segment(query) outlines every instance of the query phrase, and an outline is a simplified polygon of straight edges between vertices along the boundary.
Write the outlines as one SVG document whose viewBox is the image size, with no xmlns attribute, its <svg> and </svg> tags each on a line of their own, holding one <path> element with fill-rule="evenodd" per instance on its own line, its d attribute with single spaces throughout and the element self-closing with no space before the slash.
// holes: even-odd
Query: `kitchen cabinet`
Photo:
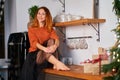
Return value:
<svg viewBox="0 0 120 80">
<path fill-rule="evenodd" d="M 52 74 L 47 73 L 45 79 L 46 80 L 83 80 L 85 79 L 81 79 L 69 77 L 63 76 Z"/>
<path fill-rule="evenodd" d="M 86 25 L 86 24 L 92 27 L 93 27 L 93 28 L 96 32 L 98 37 L 97 40 L 98 41 L 100 41 L 100 29 L 99 24 L 102 23 L 103 23 L 107 20 L 103 19 L 93 19 L 88 18 L 84 19 L 76 20 L 64 22 L 57 22 L 53 24 L 55 27 L 66 27 L 71 26 L 82 25 Z"/>
</svg>

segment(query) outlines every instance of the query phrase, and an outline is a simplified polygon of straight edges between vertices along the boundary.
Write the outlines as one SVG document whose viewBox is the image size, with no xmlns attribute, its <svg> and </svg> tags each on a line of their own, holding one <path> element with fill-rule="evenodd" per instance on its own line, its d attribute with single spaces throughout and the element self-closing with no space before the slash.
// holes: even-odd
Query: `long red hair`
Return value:
<svg viewBox="0 0 120 80">
<path fill-rule="evenodd" d="M 38 8 L 38 9 L 33 20 L 32 28 L 33 27 L 38 28 L 39 27 L 39 23 L 37 19 L 37 15 L 39 10 L 42 9 L 44 10 L 46 14 L 45 25 L 44 25 L 46 29 L 47 29 L 50 33 L 53 28 L 53 25 L 52 18 L 51 14 L 48 8 L 43 6 L 43 7 Z"/>
</svg>

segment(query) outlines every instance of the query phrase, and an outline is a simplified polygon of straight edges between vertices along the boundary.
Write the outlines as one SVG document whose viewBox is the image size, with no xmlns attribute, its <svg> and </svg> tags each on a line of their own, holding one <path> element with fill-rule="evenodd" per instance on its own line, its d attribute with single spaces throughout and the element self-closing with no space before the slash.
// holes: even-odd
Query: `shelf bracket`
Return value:
<svg viewBox="0 0 120 80">
<path fill-rule="evenodd" d="M 59 1 L 62 5 L 63 9 L 63 12 L 65 12 L 65 0 L 61 1 L 63 0 L 59 0 Z"/>
<path fill-rule="evenodd" d="M 66 34 L 66 28 L 64 27 L 57 27 L 56 29 L 59 33 L 59 34 L 63 35 L 59 37 L 64 41 L 62 42 L 65 42 Z"/>
<path fill-rule="evenodd" d="M 98 22 L 96 26 L 92 24 L 88 24 L 88 25 L 93 27 L 93 28 L 97 33 L 98 38 L 96 40 L 100 42 L 100 29 L 99 24 Z"/>
</svg>

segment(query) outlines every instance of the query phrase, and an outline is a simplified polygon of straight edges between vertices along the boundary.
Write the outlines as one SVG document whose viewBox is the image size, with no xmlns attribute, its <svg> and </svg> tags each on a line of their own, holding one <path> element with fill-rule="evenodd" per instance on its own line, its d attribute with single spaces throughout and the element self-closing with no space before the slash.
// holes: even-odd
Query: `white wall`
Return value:
<svg viewBox="0 0 120 80">
<path fill-rule="evenodd" d="M 86 60 L 84 59 L 88 59 L 92 57 L 90 56 L 94 53 L 96 53 L 97 49 L 94 49 L 98 43 L 97 44 L 96 39 L 93 38 L 97 36 L 95 36 L 93 35 L 96 34 L 95 31 L 90 27 L 92 26 L 84 25 L 79 25 L 77 26 L 70 26 L 66 28 L 66 38 L 71 37 L 77 37 L 90 36 L 94 36 L 92 39 L 84 39 L 86 40 L 88 45 L 88 49 L 73 49 L 67 48 L 69 47 L 63 48 L 67 50 L 65 53 L 66 55 L 64 56 L 68 56 L 69 58 L 69 56 L 73 58 L 73 64 L 80 64 L 80 62 Z M 90 0 L 83 0 L 85 1 L 81 0 L 76 0 L 76 2 L 73 0 L 67 0 L 66 3 L 66 12 L 69 13 L 70 13 L 74 15 L 79 15 L 84 17 L 85 18 L 93 18 L 93 2 Z M 95 45 L 93 45 L 91 44 L 93 40 L 95 43 L 96 41 Z M 76 39 L 73 40 L 76 42 Z"/>
<path fill-rule="evenodd" d="M 83 60 L 91 59 L 93 54 L 97 54 L 98 52 L 98 47 L 103 47 L 108 49 L 108 48 L 112 46 L 115 41 L 114 33 L 111 32 L 112 29 L 115 28 L 116 18 L 113 12 L 112 11 L 112 0 L 99 0 L 99 18 L 107 19 L 106 20 L 106 22 L 101 24 L 100 25 L 100 42 L 96 41 L 96 40 L 98 37 L 96 32 L 91 26 L 85 25 L 74 26 L 70 26 L 66 28 L 66 38 L 69 37 L 78 37 L 87 36 L 91 36 L 94 38 L 90 39 L 84 39 L 86 40 L 88 45 L 88 49 L 71 49 L 67 47 L 62 48 L 66 50 L 64 54 L 67 54 L 64 56 L 71 56 L 73 59 L 73 63 L 76 64 L 81 64 L 79 63 L 85 61 Z M 92 1 L 88 0 L 77 0 L 76 2 L 72 0 L 68 0 L 68 1 L 66 0 L 66 9 L 67 13 L 73 13 L 71 14 L 81 15 L 85 17 L 86 18 L 92 18 L 93 16 L 93 9 L 92 5 L 93 5 Z M 106 5 L 107 3 L 107 7 Z"/>
<path fill-rule="evenodd" d="M 62 43 L 63 48 L 61 48 L 62 56 L 72 56 L 74 65 L 75 64 L 78 64 L 78 66 L 80 62 L 92 57 L 91 56 L 92 54 L 96 54 L 97 52 L 98 47 L 101 47 L 108 48 L 112 46 L 115 40 L 114 33 L 111 32 L 112 29 L 115 28 L 116 24 L 116 18 L 113 12 L 112 11 L 112 1 L 114 0 L 99 0 L 99 18 L 107 19 L 105 23 L 100 24 L 100 42 L 98 42 L 96 41 L 97 37 L 96 32 L 91 26 L 86 25 L 70 26 L 66 28 L 66 38 L 68 37 L 72 37 L 89 36 L 87 35 L 94 37 L 90 39 L 86 39 L 86 40 L 88 44 L 88 49 L 69 49 L 67 46 L 66 48 L 66 43 Z M 5 21 L 6 19 L 5 32 L 5 39 L 7 44 L 8 35 L 13 32 L 20 32 L 27 31 L 27 24 L 29 20 L 28 9 L 29 8 L 33 5 L 43 6 L 47 6 L 50 10 L 53 17 L 54 17 L 58 14 L 61 13 L 63 8 L 62 7 L 61 3 L 57 0 L 10 0 L 12 1 L 6 0 L 7 1 L 9 5 L 7 5 L 6 12 L 5 14 L 7 15 Z M 86 18 L 92 18 L 93 16 L 93 0 L 65 0 L 65 9 L 67 14 L 69 13 L 75 15 L 81 15 L 85 17 Z M 7 56 L 7 49 L 6 51 L 6 58 Z M 7 13 L 11 12 L 10 13 L 10 14 Z M 7 48 L 7 45 L 6 46 Z"/>
<path fill-rule="evenodd" d="M 27 24 L 29 20 L 28 10 L 31 6 L 35 5 L 42 6 L 46 6 L 50 9 L 52 16 L 54 16 L 60 11 L 62 10 L 59 9 L 60 5 L 56 3 L 58 3 L 58 1 L 51 0 L 47 1 L 49 0 L 41 0 L 43 1 L 39 0 L 35 0 L 37 1 L 32 0 L 28 0 L 22 1 L 23 0 L 19 0 L 17 1 L 16 2 L 16 8 L 17 6 L 16 12 L 17 16 L 16 14 L 17 18 L 17 31 L 27 31 Z M 21 5 L 22 3 L 22 7 Z"/>
<path fill-rule="evenodd" d="M 101 5 L 100 4 L 100 9 L 99 13 L 100 11 L 99 15 L 100 13 L 99 17 L 101 18 L 105 18 L 106 20 L 107 21 L 103 24 L 101 24 L 101 30 L 100 31 L 101 35 L 101 39 L 100 46 L 104 47 L 108 47 L 112 46 L 115 41 L 116 37 L 115 39 L 115 33 L 110 31 L 115 28 L 116 28 L 117 19 L 114 13 L 113 11 L 112 13 L 113 9 L 113 5 L 112 4 L 113 0 L 99 0 Z M 107 6 L 105 5 L 108 4 Z"/>
<path fill-rule="evenodd" d="M 17 31 L 17 27 L 16 18 L 16 0 L 13 0 L 9 1 L 11 0 L 6 0 L 5 3 L 5 8 L 4 12 L 5 16 L 4 15 L 5 19 L 4 18 L 5 22 L 5 29 L 4 27 L 5 33 L 5 58 L 7 58 L 7 44 L 8 38 L 10 33 L 15 32 Z M 14 5 L 13 6 L 13 4 L 14 4 Z"/>
</svg>

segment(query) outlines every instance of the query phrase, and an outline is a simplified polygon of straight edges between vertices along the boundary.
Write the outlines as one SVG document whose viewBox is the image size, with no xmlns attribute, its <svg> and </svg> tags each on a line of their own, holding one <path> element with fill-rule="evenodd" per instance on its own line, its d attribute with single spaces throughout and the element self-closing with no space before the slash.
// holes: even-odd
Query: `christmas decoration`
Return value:
<svg viewBox="0 0 120 80">
<path fill-rule="evenodd" d="M 84 73 L 92 73 L 94 75 L 100 75 L 101 73 L 101 66 L 105 64 L 108 64 L 109 63 L 108 56 L 108 55 L 105 48 L 99 47 L 98 50 L 98 54 L 96 54 L 92 55 L 92 60 L 90 59 L 88 59 L 82 62 L 79 63 L 82 64 L 83 64 L 84 69 Z"/>
<path fill-rule="evenodd" d="M 120 0 L 114 0 L 113 3 L 113 11 L 115 11 L 115 15 L 117 16 L 118 24 L 117 22 L 117 27 L 111 31 L 114 31 L 116 35 L 116 41 L 114 45 L 109 49 L 110 53 L 111 62 L 108 64 L 103 65 L 102 68 L 102 72 L 106 73 L 107 74 L 108 72 L 108 76 L 104 77 L 103 80 L 120 80 L 120 19 L 119 21 L 120 17 Z"/>
</svg>

